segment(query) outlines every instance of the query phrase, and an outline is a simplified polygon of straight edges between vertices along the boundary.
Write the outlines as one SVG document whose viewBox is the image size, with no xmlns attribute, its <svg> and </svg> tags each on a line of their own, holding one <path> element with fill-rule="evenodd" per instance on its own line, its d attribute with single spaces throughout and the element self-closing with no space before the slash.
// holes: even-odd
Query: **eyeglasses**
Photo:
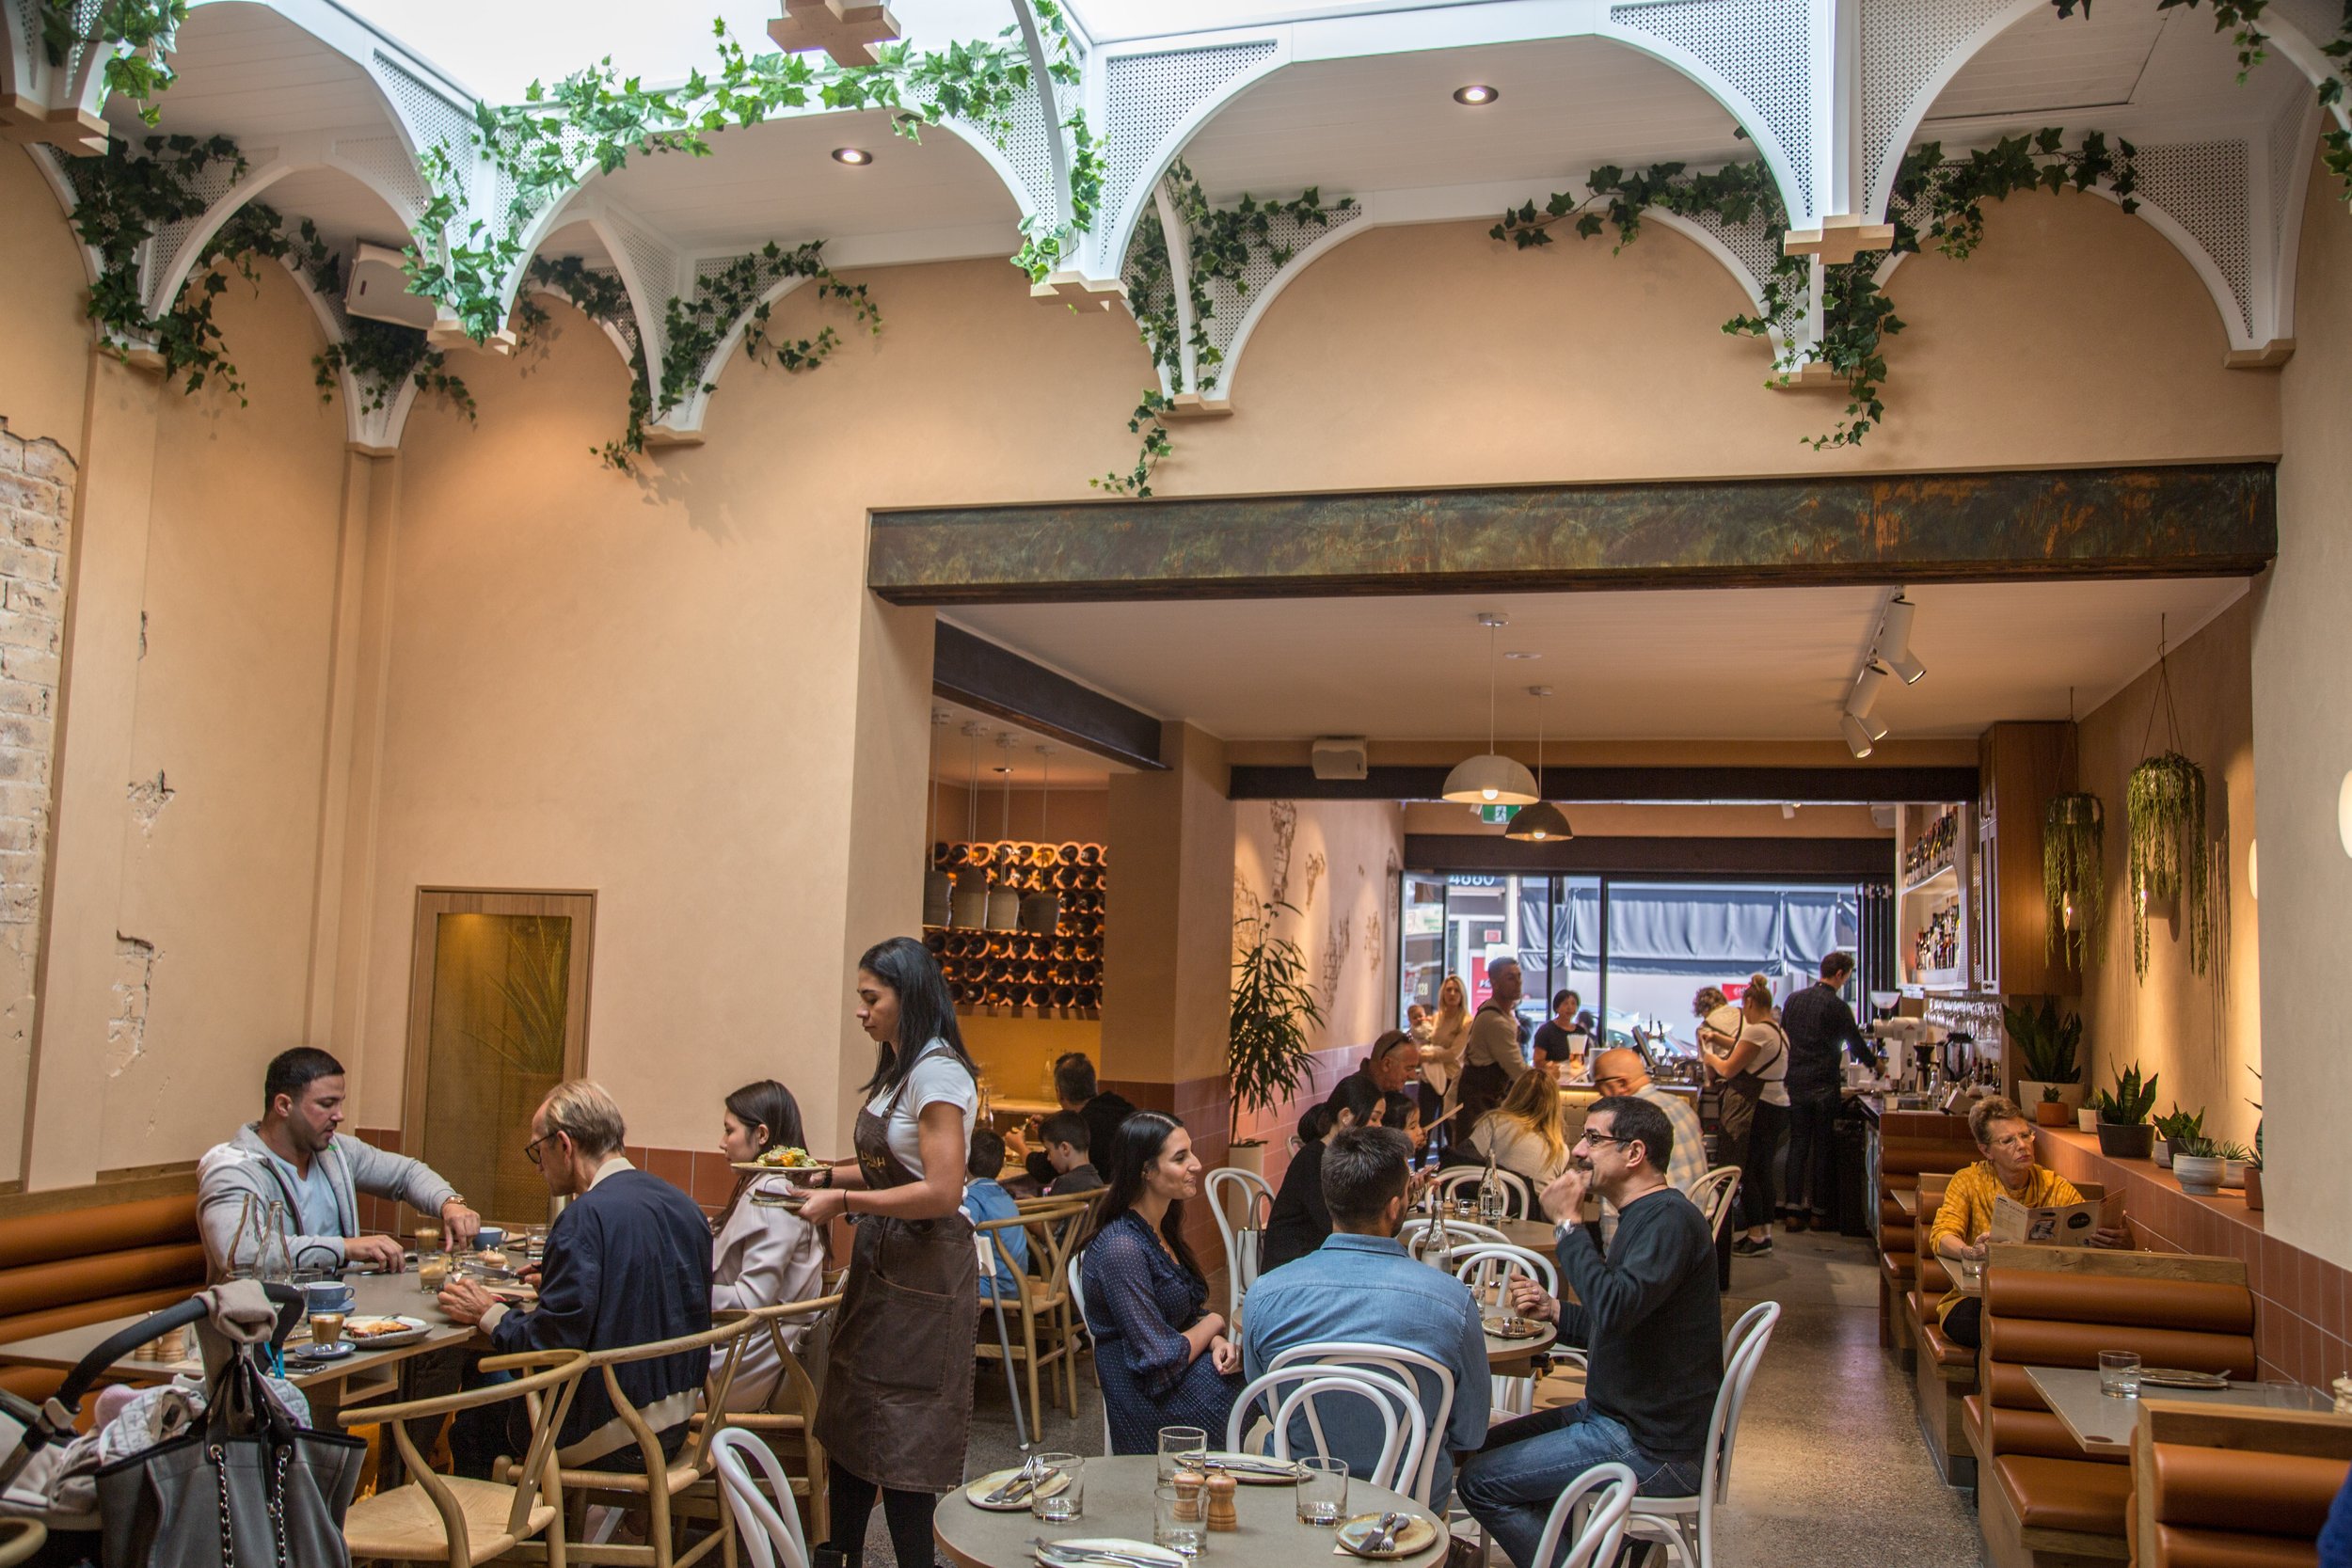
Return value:
<svg viewBox="0 0 2352 1568">
<path fill-rule="evenodd" d="M 1579 1142 L 1588 1144 L 1613 1144 L 1625 1145 L 1640 1141 L 1610 1134 L 1597 1133 L 1587 1130 L 1581 1133 Z"/>
<path fill-rule="evenodd" d="M 1594 1088 L 1608 1091 L 1611 1085 L 1630 1085 L 1631 1079 L 1623 1075 L 1608 1075 L 1594 1078 Z"/>
<path fill-rule="evenodd" d="M 562 1129 L 550 1129 L 548 1132 L 529 1142 L 526 1146 L 524 1151 L 526 1157 L 534 1167 L 539 1167 L 542 1164 L 541 1146 L 561 1132 Z"/>
</svg>

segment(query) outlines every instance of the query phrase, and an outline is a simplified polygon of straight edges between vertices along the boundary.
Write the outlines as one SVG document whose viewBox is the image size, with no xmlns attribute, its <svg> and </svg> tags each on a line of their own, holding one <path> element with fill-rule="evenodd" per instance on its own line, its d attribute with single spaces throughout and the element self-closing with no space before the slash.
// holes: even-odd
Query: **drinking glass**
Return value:
<svg viewBox="0 0 2352 1568">
<path fill-rule="evenodd" d="M 1034 1519 L 1046 1523 L 1062 1523 L 1083 1517 L 1083 1459 L 1075 1454 L 1056 1452 L 1039 1456 L 1041 1472 L 1040 1482 L 1031 1495 L 1031 1512 Z M 1048 1494 L 1050 1479 L 1057 1474 L 1066 1478 L 1066 1484 Z"/>
<path fill-rule="evenodd" d="M 1163 1483 L 1170 1482 L 1179 1469 L 1202 1469 L 1199 1463 L 1184 1463 L 1205 1454 L 1207 1448 L 1207 1434 L 1204 1429 L 1188 1426 L 1168 1426 L 1158 1429 L 1157 1480 Z"/>
<path fill-rule="evenodd" d="M 2289 1410 L 2309 1410 L 2316 1407 L 2312 1390 L 2297 1380 L 2267 1380 L 2263 1384 L 2264 1404 L 2270 1408 Z"/>
<path fill-rule="evenodd" d="M 1296 1516 L 1300 1524 L 1321 1528 L 1335 1528 L 1345 1516 L 1349 1473 L 1344 1461 L 1330 1457 L 1309 1457 L 1297 1461 L 1300 1476 L 1296 1490 Z"/>
<path fill-rule="evenodd" d="M 424 1293 L 437 1293 L 446 1284 L 452 1271 L 449 1257 L 437 1251 L 428 1251 L 421 1247 L 417 1269 L 419 1288 Z"/>
<path fill-rule="evenodd" d="M 2134 1352 L 2103 1351 L 2098 1354 L 2098 1370 L 2102 1395 L 2119 1398 L 2137 1398 L 2139 1392 L 2140 1356 Z"/>
<path fill-rule="evenodd" d="M 536 1261 L 543 1258 L 548 1227 L 542 1223 L 527 1226 L 524 1232 L 524 1248 L 531 1260 Z"/>
<path fill-rule="evenodd" d="M 1152 1543 L 1173 1550 L 1187 1558 L 1199 1555 L 1204 1550 L 1206 1534 L 1202 1497 L 1197 1484 L 1186 1497 L 1176 1485 L 1165 1481 L 1154 1488 L 1154 1518 Z"/>
<path fill-rule="evenodd" d="M 344 1311 L 313 1310 L 309 1317 L 310 1336 L 313 1346 L 321 1349 L 334 1347 L 342 1342 L 346 1320 Z"/>
</svg>

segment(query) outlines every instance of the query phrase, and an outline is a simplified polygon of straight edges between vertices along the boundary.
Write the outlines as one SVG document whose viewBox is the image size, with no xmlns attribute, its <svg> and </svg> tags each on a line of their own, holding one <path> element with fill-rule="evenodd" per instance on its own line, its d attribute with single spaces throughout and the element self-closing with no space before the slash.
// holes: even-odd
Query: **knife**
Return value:
<svg viewBox="0 0 2352 1568">
<path fill-rule="evenodd" d="M 1069 1548 L 1033 1537 L 1030 1546 L 1037 1556 L 1048 1562 L 1066 1568 L 1070 1565 L 1091 1562 L 1116 1563 L 1122 1568 L 1168 1568 L 1164 1560 L 1106 1550 Z"/>
<path fill-rule="evenodd" d="M 1020 1470 L 983 1500 L 990 1504 L 1002 1504 L 1010 1502 L 1033 1490 L 1040 1480 L 1038 1472 L 1039 1461 L 1032 1459 L 1025 1462 Z"/>
</svg>

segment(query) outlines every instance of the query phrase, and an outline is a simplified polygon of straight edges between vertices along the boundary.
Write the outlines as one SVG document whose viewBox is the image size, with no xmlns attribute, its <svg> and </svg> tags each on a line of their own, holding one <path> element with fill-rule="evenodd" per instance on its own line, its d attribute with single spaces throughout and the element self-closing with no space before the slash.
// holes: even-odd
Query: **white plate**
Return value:
<svg viewBox="0 0 2352 1568">
<path fill-rule="evenodd" d="M 345 1339 L 358 1351 L 366 1352 L 398 1347 L 417 1342 L 426 1337 L 432 1327 L 424 1321 L 411 1316 L 364 1314 L 354 1320 L 346 1320 Z M 373 1322 L 386 1315 L 406 1326 L 402 1331 L 361 1338 L 352 1337 L 350 1333 L 351 1322 Z"/>
<path fill-rule="evenodd" d="M 1019 1474 L 1019 1466 L 997 1471 L 968 1483 L 964 1490 L 968 1501 L 977 1507 L 993 1512 L 1028 1512 L 1031 1494 L 1025 1491 L 1013 1499 L 1000 1502 L 985 1501 L 989 1496 Z M 1057 1472 L 1047 1478 L 1043 1492 L 1050 1497 L 1067 1488 L 1068 1475 Z"/>
<path fill-rule="evenodd" d="M 1168 1568 L 1186 1568 L 1188 1560 L 1170 1548 L 1126 1538 L 1073 1538 L 1046 1541 L 1042 1544 L 1073 1554 L 1099 1550 L 1114 1552 L 1120 1556 L 1147 1560 L 1167 1564 Z"/>
<path fill-rule="evenodd" d="M 1336 1533 L 1339 1544 L 1350 1555 L 1384 1560 L 1411 1556 L 1427 1548 L 1438 1537 L 1432 1521 L 1418 1514 L 1410 1514 L 1389 1549 L 1376 1554 L 1364 1552 L 1360 1545 L 1377 1530 L 1381 1515 L 1375 1513 L 1352 1517 L 1340 1525 Z"/>
</svg>

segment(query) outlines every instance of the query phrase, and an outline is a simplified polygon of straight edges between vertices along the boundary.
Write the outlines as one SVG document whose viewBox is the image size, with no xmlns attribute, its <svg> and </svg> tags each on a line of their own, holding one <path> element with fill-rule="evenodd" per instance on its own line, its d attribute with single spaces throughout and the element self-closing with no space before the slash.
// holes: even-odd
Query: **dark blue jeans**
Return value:
<svg viewBox="0 0 2352 1568">
<path fill-rule="evenodd" d="M 1611 1462 L 1625 1464 L 1635 1475 L 1638 1492 L 1653 1496 L 1688 1496 L 1695 1492 L 1703 1476 L 1700 1462 L 1660 1461 L 1640 1451 L 1622 1424 L 1581 1402 L 1528 1416 L 1492 1428 L 1485 1445 L 1463 1463 L 1456 1482 L 1456 1495 L 1518 1568 L 1552 1568 L 1532 1561 L 1552 1508 L 1562 1492 L 1587 1469 Z"/>
</svg>

